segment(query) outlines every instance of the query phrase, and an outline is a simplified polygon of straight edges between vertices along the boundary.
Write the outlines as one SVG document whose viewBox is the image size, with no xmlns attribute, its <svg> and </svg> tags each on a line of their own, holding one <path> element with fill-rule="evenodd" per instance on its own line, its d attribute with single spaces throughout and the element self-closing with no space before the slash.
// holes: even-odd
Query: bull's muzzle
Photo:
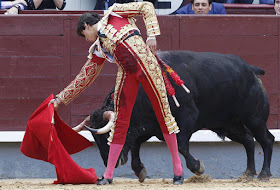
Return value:
<svg viewBox="0 0 280 190">
<path fill-rule="evenodd" d="M 114 112 L 110 111 L 109 112 L 109 120 L 107 124 L 103 127 L 98 129 L 94 129 L 89 127 L 84 124 L 84 127 L 91 132 L 97 134 L 104 134 L 108 132 L 109 132 L 112 127 L 114 123 L 114 120 L 115 116 Z"/>
</svg>

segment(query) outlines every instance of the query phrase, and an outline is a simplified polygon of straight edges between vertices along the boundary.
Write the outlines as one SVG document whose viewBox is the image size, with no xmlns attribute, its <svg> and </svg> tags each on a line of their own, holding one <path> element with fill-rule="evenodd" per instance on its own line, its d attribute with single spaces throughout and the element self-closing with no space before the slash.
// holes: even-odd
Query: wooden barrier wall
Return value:
<svg viewBox="0 0 280 190">
<path fill-rule="evenodd" d="M 54 14 L 42 15 L 27 14 L 16 16 L 0 16 L 0 106 L 0 131 L 20 131 L 25 130 L 27 120 L 44 99 L 52 93 L 57 94 L 73 79 L 85 62 L 88 49 L 91 44 L 76 35 L 75 30 L 76 24 L 80 14 Z M 262 67 L 266 70 L 266 75 L 261 77 L 269 95 L 270 105 L 269 128 L 278 128 L 279 118 L 279 35 L 279 25 L 280 17 L 265 15 L 211 15 L 207 16 L 187 15 L 159 16 L 159 20 L 162 34 L 158 39 L 158 46 L 160 50 L 177 50 L 208 51 L 239 55 L 250 64 Z M 59 108 L 59 113 L 68 124 L 74 126 L 93 110 L 102 106 L 105 96 L 114 85 L 117 68 L 113 63 L 106 63 L 100 75 L 93 84 L 70 104 Z M 139 16 L 138 20 L 140 28 L 145 37 L 145 28 L 142 20 Z"/>
</svg>

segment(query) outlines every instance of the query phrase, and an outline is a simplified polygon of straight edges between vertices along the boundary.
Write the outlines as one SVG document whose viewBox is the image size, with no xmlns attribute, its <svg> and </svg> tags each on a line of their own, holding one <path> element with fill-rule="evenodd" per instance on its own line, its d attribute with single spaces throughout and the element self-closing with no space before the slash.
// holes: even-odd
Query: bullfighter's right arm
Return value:
<svg viewBox="0 0 280 190">
<path fill-rule="evenodd" d="M 108 21 L 108 16 L 113 12 L 123 17 L 133 17 L 138 15 L 142 15 L 147 31 L 147 36 L 150 37 L 154 37 L 160 35 L 160 31 L 159 24 L 157 18 L 156 12 L 154 6 L 151 2 L 130 2 L 132 3 L 127 3 L 123 4 L 115 3 L 104 13 L 104 17 L 102 18 L 101 22 L 106 21 Z"/>
<path fill-rule="evenodd" d="M 57 95 L 57 98 L 66 105 L 68 104 L 76 97 L 88 87 L 97 77 L 104 65 L 105 59 L 106 58 L 98 57 L 97 55 L 93 54 L 87 61 L 83 67 L 82 68 L 80 72 L 70 84 L 62 91 Z"/>
</svg>

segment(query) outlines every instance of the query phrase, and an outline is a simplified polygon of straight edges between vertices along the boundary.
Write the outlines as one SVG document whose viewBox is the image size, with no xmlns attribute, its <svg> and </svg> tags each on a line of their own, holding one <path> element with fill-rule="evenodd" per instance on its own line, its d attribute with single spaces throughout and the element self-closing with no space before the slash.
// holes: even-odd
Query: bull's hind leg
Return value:
<svg viewBox="0 0 280 190">
<path fill-rule="evenodd" d="M 253 137 L 251 133 L 248 129 L 243 127 L 243 124 L 240 129 L 239 127 L 238 130 L 234 130 L 237 128 L 231 128 L 225 132 L 227 132 L 227 134 L 226 136 L 231 139 L 231 140 L 239 143 L 243 145 L 246 151 L 247 157 L 247 167 L 243 175 L 240 179 L 244 179 L 250 181 L 252 181 L 255 175 L 257 175 L 255 167 L 255 160 L 254 155 L 255 149 L 255 145 Z"/>
<path fill-rule="evenodd" d="M 258 179 L 262 180 L 263 181 L 268 181 L 271 175 L 270 169 L 272 153 L 273 149 L 274 137 L 268 130 L 265 122 L 264 121 L 260 121 L 260 119 L 253 119 L 246 124 L 246 125 L 251 131 L 257 142 L 259 142 L 262 148 L 264 153 L 264 157 L 263 166 L 261 171 L 259 175 L 258 174 Z"/>
<path fill-rule="evenodd" d="M 258 178 L 265 181 L 269 180 L 271 174 L 270 169 L 272 153 L 273 149 L 274 137 L 268 130 L 266 125 L 269 113 L 269 104 L 268 100 L 267 95 L 264 90 L 261 81 L 255 77 L 256 81 L 254 85 L 250 88 L 248 97 L 240 104 L 243 105 L 243 109 L 239 111 L 240 115 L 241 115 L 242 121 L 245 125 L 251 132 L 257 141 L 261 146 L 263 150 L 264 154 L 263 166 Z"/>
</svg>

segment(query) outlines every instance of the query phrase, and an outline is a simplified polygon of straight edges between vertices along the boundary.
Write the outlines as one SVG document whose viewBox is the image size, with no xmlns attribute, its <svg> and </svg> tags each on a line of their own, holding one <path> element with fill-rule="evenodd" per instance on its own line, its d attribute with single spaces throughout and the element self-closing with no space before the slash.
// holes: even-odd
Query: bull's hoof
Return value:
<svg viewBox="0 0 280 190">
<path fill-rule="evenodd" d="M 244 174 L 238 178 L 237 182 L 249 182 L 253 181 L 254 176 L 250 175 L 246 175 Z"/>
<path fill-rule="evenodd" d="M 258 176 L 258 180 L 264 182 L 268 182 L 270 178 L 270 176 Z"/>
<path fill-rule="evenodd" d="M 264 182 L 268 182 L 270 178 L 271 177 L 265 176 L 267 177 L 258 177 L 258 180 Z"/>
<path fill-rule="evenodd" d="M 243 174 L 243 175 L 238 178 L 237 182 L 249 182 L 253 181 L 254 176 L 258 174 L 257 173 L 254 169 L 253 171 L 247 169 Z"/>
<path fill-rule="evenodd" d="M 147 172 L 145 168 L 144 168 L 139 172 L 141 173 L 137 174 L 138 179 L 140 183 L 143 183 L 147 176 Z"/>
<path fill-rule="evenodd" d="M 258 180 L 264 182 L 268 182 L 270 178 L 272 175 L 269 171 L 269 173 L 266 173 L 262 171 L 258 176 Z"/>
<path fill-rule="evenodd" d="M 203 162 L 200 161 L 200 160 L 196 160 L 199 161 L 200 167 L 200 169 L 198 171 L 194 172 L 196 175 L 200 175 L 204 173 L 205 171 L 205 167 L 203 163 Z"/>
</svg>

